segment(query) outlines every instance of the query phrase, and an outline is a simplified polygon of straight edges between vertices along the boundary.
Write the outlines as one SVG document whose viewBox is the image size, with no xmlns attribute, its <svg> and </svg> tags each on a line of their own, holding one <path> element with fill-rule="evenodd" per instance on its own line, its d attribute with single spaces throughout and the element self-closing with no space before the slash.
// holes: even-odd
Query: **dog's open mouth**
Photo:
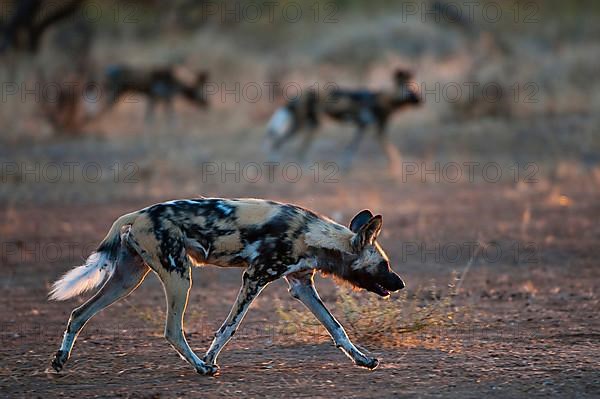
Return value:
<svg viewBox="0 0 600 399">
<path fill-rule="evenodd" d="M 382 297 L 386 297 L 390 296 L 390 292 L 381 285 L 377 283 L 374 283 L 368 290 L 377 294 Z"/>
</svg>

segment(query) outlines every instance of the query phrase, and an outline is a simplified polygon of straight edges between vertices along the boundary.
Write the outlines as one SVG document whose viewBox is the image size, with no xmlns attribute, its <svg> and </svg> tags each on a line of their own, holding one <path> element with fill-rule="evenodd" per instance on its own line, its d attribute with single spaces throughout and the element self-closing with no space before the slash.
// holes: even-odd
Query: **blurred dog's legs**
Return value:
<svg viewBox="0 0 600 399">
<path fill-rule="evenodd" d="M 342 157 L 342 169 L 346 170 L 346 171 L 350 169 L 351 164 L 356 153 L 365 134 L 365 130 L 366 126 L 363 124 L 359 124 L 354 134 L 352 141 L 348 145 L 345 150 Z"/>
<path fill-rule="evenodd" d="M 395 145 L 390 141 L 387 135 L 386 126 L 387 123 L 384 121 L 379 123 L 378 122 L 377 138 L 387 158 L 388 162 L 388 167 L 390 172 L 393 176 L 397 176 L 399 172 L 399 168 L 401 165 L 401 155 L 399 151 Z"/>
</svg>

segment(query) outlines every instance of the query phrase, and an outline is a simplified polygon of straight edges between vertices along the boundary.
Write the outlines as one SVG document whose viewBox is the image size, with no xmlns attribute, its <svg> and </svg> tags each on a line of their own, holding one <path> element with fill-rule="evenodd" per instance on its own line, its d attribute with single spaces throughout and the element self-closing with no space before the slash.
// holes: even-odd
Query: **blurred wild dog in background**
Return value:
<svg viewBox="0 0 600 399">
<path fill-rule="evenodd" d="M 164 102 L 170 123 L 175 121 L 173 106 L 174 97 L 179 95 L 199 107 L 208 107 L 205 92 L 208 75 L 205 71 L 194 73 L 180 68 L 177 72 L 175 67 L 166 67 L 147 69 L 134 69 L 130 67 L 115 65 L 108 67 L 104 77 L 99 83 L 91 77 L 90 68 L 80 66 L 74 71 L 57 74 L 62 78 L 49 81 L 41 69 L 38 73 L 38 80 L 44 86 L 48 86 L 52 83 L 57 92 L 52 96 L 43 96 L 42 109 L 55 131 L 70 133 L 79 131 L 86 123 L 93 119 L 98 119 L 112 108 L 120 100 L 137 102 L 141 99 L 134 95 L 141 94 L 147 97 L 148 101 L 145 120 L 149 124 L 154 118 L 154 112 L 157 102 Z"/>
<path fill-rule="evenodd" d="M 194 72 L 172 65 L 162 67 L 140 68 L 123 65 L 111 65 L 106 69 L 104 85 L 107 93 L 108 109 L 127 94 L 141 94 L 147 97 L 148 101 L 146 112 L 146 123 L 153 120 L 155 107 L 158 102 L 163 102 L 166 108 L 169 120 L 174 122 L 173 100 L 175 96 L 179 95 L 199 107 L 208 107 L 208 102 L 206 96 L 206 84 L 209 76 L 207 71 Z"/>
<path fill-rule="evenodd" d="M 293 99 L 276 111 L 269 122 L 267 130 L 267 142 L 271 151 L 276 151 L 303 129 L 305 135 L 299 151 L 300 157 L 304 157 L 314 138 L 315 132 L 320 123 L 320 115 L 324 114 L 339 122 L 350 122 L 356 125 L 355 135 L 343 154 L 342 166 L 348 169 L 368 126 L 374 125 L 376 129 L 376 135 L 388 159 L 391 169 L 395 171 L 400 159 L 400 155 L 397 149 L 389 142 L 386 129 L 390 116 L 396 111 L 411 106 L 416 106 L 422 102 L 420 95 L 409 83 L 413 76 L 410 72 L 398 69 L 394 73 L 395 90 L 383 91 L 374 91 L 363 89 L 350 90 L 338 88 L 321 92 L 311 90 Z"/>
</svg>

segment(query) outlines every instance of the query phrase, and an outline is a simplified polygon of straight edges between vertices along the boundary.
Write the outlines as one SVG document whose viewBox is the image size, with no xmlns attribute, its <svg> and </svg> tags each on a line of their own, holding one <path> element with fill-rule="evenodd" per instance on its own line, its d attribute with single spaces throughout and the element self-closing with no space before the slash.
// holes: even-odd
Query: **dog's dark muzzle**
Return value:
<svg viewBox="0 0 600 399">
<path fill-rule="evenodd" d="M 405 285 L 404 281 L 396 273 L 392 272 L 391 273 L 387 273 L 376 280 L 378 282 L 372 282 L 365 288 L 370 291 L 375 293 L 383 297 L 389 296 L 391 292 L 394 292 L 403 289 Z"/>
<path fill-rule="evenodd" d="M 405 286 L 405 284 L 401 277 L 394 273 L 390 273 L 392 274 L 386 279 L 384 286 L 388 291 L 394 292 L 403 289 Z"/>
</svg>

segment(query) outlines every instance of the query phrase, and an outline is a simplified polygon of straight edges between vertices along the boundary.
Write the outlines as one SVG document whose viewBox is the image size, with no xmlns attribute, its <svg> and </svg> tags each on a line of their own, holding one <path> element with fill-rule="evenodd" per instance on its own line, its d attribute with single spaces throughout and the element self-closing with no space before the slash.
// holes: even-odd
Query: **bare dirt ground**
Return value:
<svg viewBox="0 0 600 399">
<path fill-rule="evenodd" d="M 83 138 L 41 143 L 14 143 L 2 150 L 3 159 L 19 162 L 94 161 L 99 163 L 106 176 L 97 182 L 41 179 L 33 182 L 30 176 L 4 171 L 0 223 L 2 262 L 0 393 L 5 397 L 393 397 L 528 397 L 536 396 L 593 397 L 600 396 L 600 347 L 598 246 L 600 205 L 594 171 L 566 165 L 549 168 L 542 162 L 535 182 L 514 182 L 512 177 L 493 184 L 483 181 L 453 183 L 389 177 L 373 143 L 366 144 L 351 174 L 336 173 L 334 182 L 315 181 L 306 166 L 301 181 L 224 181 L 203 175 L 202 166 L 213 159 L 263 161 L 258 150 L 261 130 L 188 134 Z M 460 316 L 452 327 L 408 333 L 405 340 L 392 346 L 354 340 L 381 360 L 379 368 L 373 371 L 357 368 L 323 336 L 323 330 L 288 330 L 274 309 L 282 304 L 300 309 L 287 294 L 284 282 L 271 284 L 253 306 L 239 331 L 220 356 L 221 374 L 216 377 L 200 377 L 162 339 L 163 292 L 155 276 L 150 276 L 134 294 L 93 318 L 80 335 L 69 363 L 60 375 L 46 372 L 70 313 L 84 298 L 58 304 L 46 301 L 49 284 L 63 272 L 82 261 L 118 215 L 165 199 L 198 196 L 258 196 L 299 203 L 346 223 L 356 211 L 366 207 L 384 215 L 384 232 L 380 241 L 411 292 L 433 280 L 444 287 L 454 270 L 462 277 L 461 286 L 453 301 Z M 200 355 L 209 345 L 214 330 L 224 318 L 237 292 L 241 271 L 207 268 L 194 271 L 194 284 L 186 319 L 186 334 L 192 346 Z M 487 245 L 465 273 L 469 255 L 449 255 L 450 246 L 462 248 L 476 240 Z M 136 164 L 133 181 L 114 180 L 110 167 L 115 162 Z M 326 134 L 315 150 L 315 157 L 333 157 L 340 144 Z M 317 283 L 325 302 L 333 305 L 336 297 L 333 282 L 320 278 Z M 421 162 L 421 154 L 397 136 L 408 160 Z"/>
</svg>

